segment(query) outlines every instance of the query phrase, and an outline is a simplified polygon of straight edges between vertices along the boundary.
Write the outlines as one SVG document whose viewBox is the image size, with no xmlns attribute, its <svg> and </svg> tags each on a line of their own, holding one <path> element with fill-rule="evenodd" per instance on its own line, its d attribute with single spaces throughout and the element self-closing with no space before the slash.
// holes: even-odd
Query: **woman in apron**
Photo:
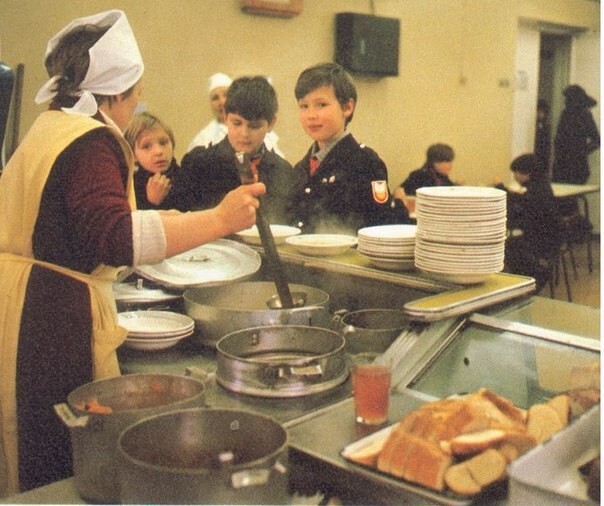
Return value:
<svg viewBox="0 0 604 506">
<path fill-rule="evenodd" d="M 132 183 L 133 155 L 121 132 L 127 127 L 142 92 L 143 61 L 124 12 L 113 10 L 74 20 L 49 41 L 44 62 L 50 77 L 35 97 L 38 104 L 51 100 L 50 109 L 40 115 L 1 174 L 0 190 L 0 498 L 71 476 L 70 434 L 53 411 L 54 404 L 64 402 L 71 391 L 87 382 L 120 374 L 115 350 L 124 340 L 127 332 L 117 325 L 112 285 L 121 267 L 159 262 L 163 259 L 253 225 L 259 196 L 266 190 L 261 183 L 236 188 L 214 209 L 183 214 L 174 211 L 136 210 Z"/>
</svg>

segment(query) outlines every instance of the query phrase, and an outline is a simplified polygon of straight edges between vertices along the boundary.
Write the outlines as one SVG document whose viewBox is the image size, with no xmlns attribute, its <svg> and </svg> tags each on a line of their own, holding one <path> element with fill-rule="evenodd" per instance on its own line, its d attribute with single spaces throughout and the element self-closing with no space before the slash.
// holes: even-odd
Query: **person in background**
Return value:
<svg viewBox="0 0 604 506">
<path fill-rule="evenodd" d="M 550 112 L 550 108 L 548 102 L 543 99 L 539 99 L 537 106 L 537 117 L 535 133 L 534 153 L 542 165 L 545 172 L 549 174 L 550 166 L 551 138 L 551 128 L 549 116 Z"/>
<path fill-rule="evenodd" d="M 340 65 L 333 63 L 322 63 L 304 70 L 298 78 L 295 89 L 301 125 L 313 142 L 303 159 L 294 166 L 294 179 L 290 201 L 288 208 L 289 224 L 301 228 L 304 233 L 321 233 L 344 232 L 355 234 L 360 228 L 375 225 L 409 222 L 408 214 L 404 206 L 394 202 L 389 191 L 387 167 L 375 151 L 359 143 L 346 128 L 352 119 L 357 102 L 357 92 L 351 78 Z"/>
<path fill-rule="evenodd" d="M 453 169 L 454 151 L 451 146 L 441 143 L 437 143 L 432 145 L 427 149 L 426 160 L 421 168 L 412 171 L 404 182 L 395 191 L 395 199 L 404 200 L 404 195 L 415 196 L 417 189 L 424 187 L 447 186 L 453 186 L 456 184 L 448 177 Z M 404 193 L 398 189 L 403 188 Z"/>
<path fill-rule="evenodd" d="M 134 163 L 132 152 L 123 135 L 142 94 L 143 61 L 125 13 L 116 9 L 76 19 L 49 40 L 44 63 L 50 77 L 35 96 L 38 104 L 51 101 L 49 110 L 39 115 L 5 168 L 0 179 L 0 385 L 0 496 L 7 496 L 63 479 L 72 474 L 69 432 L 53 411 L 54 404 L 65 402 L 69 393 L 85 383 L 121 374 L 115 351 L 126 339 L 126 330 L 118 325 L 112 286 L 123 267 L 159 262 L 168 257 L 251 226 L 265 186 L 260 183 L 237 189 L 213 210 L 184 214 L 172 211 L 136 210 L 132 178 Z"/>
<path fill-rule="evenodd" d="M 505 252 L 505 271 L 510 273 L 530 276 L 536 279 L 536 290 L 538 294 L 547 283 L 551 274 L 551 262 L 560 250 L 560 219 L 557 201 L 554 196 L 547 174 L 543 169 L 541 162 L 534 154 L 525 154 L 513 159 L 510 168 L 516 182 L 527 190 L 522 193 L 510 191 L 497 179 L 494 186 L 507 191 L 507 229 L 516 230 L 521 234 L 512 233 L 506 241 Z"/>
<path fill-rule="evenodd" d="M 171 128 L 154 115 L 147 112 L 143 112 L 134 115 L 124 135 L 134 154 L 135 161 L 137 166 L 134 173 L 134 187 L 137 205 L 137 209 L 168 209 L 162 204 L 171 187 L 171 180 L 179 166 L 174 156 L 175 139 Z"/>
<path fill-rule="evenodd" d="M 217 144 L 206 147 L 197 147 L 183 157 L 181 164 L 182 168 L 174 179 L 172 188 L 165 202 L 167 206 L 184 211 L 192 209 L 203 209 L 215 206 L 228 192 L 242 184 L 246 184 L 255 177 L 266 185 L 267 190 L 263 202 L 266 218 L 273 223 L 283 223 L 284 208 L 291 179 L 291 164 L 266 147 L 265 139 L 276 123 L 278 107 L 277 93 L 265 77 L 258 76 L 237 78 L 229 87 L 224 109 L 226 114 L 227 136 Z M 244 170 L 252 170 L 252 176 Z"/>
<path fill-rule="evenodd" d="M 199 146 L 206 147 L 217 144 L 227 135 L 226 115 L 224 107 L 228 88 L 233 81 L 229 76 L 223 73 L 215 73 L 209 79 L 208 89 L 211 109 L 214 117 L 207 125 L 194 136 L 187 149 L 187 153 Z M 278 147 L 278 142 L 279 138 L 275 132 L 271 130 L 266 136 L 264 141 L 267 149 L 272 150 L 283 158 L 283 154 Z"/>
<path fill-rule="evenodd" d="M 596 100 L 589 96 L 582 87 L 575 85 L 570 85 L 563 92 L 565 99 L 565 107 L 562 112 L 559 120 L 554 141 L 554 157 L 552 175 L 552 181 L 560 183 L 585 184 L 589 178 L 590 172 L 588 161 L 588 155 L 600 147 L 600 137 L 598 129 L 590 109 L 597 104 Z"/>
</svg>

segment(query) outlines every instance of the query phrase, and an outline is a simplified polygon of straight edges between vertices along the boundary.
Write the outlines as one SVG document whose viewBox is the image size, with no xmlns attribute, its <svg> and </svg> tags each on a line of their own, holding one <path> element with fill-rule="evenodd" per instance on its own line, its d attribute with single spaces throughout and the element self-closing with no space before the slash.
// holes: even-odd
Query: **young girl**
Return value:
<svg viewBox="0 0 604 506">
<path fill-rule="evenodd" d="M 134 175 L 134 187 L 138 209 L 167 209 L 162 204 L 171 187 L 171 179 L 179 166 L 174 157 L 174 150 L 175 144 L 173 132 L 168 126 L 157 117 L 147 112 L 134 115 L 127 129 L 124 134 L 134 153 L 137 169 Z"/>
</svg>

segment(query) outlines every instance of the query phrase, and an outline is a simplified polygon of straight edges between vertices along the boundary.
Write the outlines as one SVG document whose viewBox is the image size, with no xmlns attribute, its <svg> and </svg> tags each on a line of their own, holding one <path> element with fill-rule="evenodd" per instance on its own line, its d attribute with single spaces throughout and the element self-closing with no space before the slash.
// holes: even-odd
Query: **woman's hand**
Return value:
<svg viewBox="0 0 604 506">
<path fill-rule="evenodd" d="M 259 206 L 259 202 L 258 198 L 266 192 L 266 188 L 264 183 L 252 183 L 254 184 L 242 185 L 228 193 L 218 205 L 214 209 L 216 216 L 228 234 L 234 233 L 253 226 L 256 220 L 256 210 Z"/>
<path fill-rule="evenodd" d="M 147 199 L 151 204 L 156 205 L 161 204 L 169 192 L 172 185 L 171 181 L 168 177 L 161 173 L 155 173 L 147 182 L 146 189 Z"/>
</svg>

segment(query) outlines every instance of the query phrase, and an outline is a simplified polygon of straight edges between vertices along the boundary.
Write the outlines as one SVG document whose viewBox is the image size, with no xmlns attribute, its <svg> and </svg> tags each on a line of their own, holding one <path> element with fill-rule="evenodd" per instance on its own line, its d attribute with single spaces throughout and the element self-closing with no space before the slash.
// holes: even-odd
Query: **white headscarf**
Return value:
<svg viewBox="0 0 604 506">
<path fill-rule="evenodd" d="M 211 93 L 215 89 L 221 87 L 229 87 L 233 80 L 227 75 L 223 73 L 217 73 L 212 75 L 209 79 L 208 92 Z"/>
<path fill-rule="evenodd" d="M 62 108 L 65 112 L 83 114 L 89 116 L 96 114 L 97 110 L 97 104 L 93 94 L 107 95 L 111 96 L 123 93 L 136 83 L 142 76 L 144 69 L 142 58 L 133 33 L 124 12 L 120 10 L 110 10 L 98 14 L 74 20 L 48 41 L 45 58 L 54 50 L 63 36 L 78 26 L 91 25 L 102 27 L 110 26 L 109 30 L 89 49 L 90 64 L 85 77 L 80 84 L 79 100 L 72 108 Z M 55 74 L 40 89 L 35 98 L 35 103 L 40 104 L 52 99 L 56 96 L 56 91 L 51 91 L 61 76 Z"/>
</svg>

